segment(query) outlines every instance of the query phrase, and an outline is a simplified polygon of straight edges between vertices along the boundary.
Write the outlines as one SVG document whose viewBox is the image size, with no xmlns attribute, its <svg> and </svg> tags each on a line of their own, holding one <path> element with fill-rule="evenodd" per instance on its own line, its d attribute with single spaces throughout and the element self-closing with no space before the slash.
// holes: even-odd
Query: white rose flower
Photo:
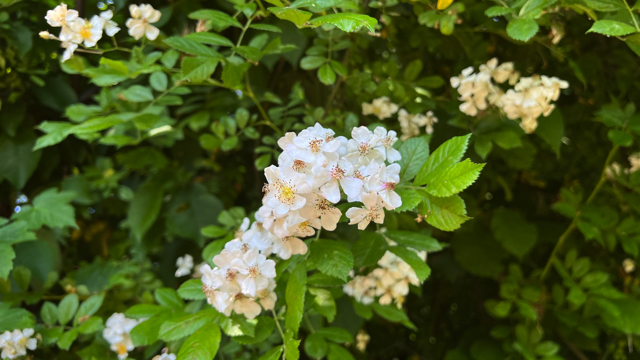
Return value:
<svg viewBox="0 0 640 360">
<path fill-rule="evenodd" d="M 138 40 L 144 36 L 151 41 L 155 40 L 159 34 L 159 29 L 151 24 L 158 22 L 161 16 L 160 11 L 156 10 L 149 4 L 142 4 L 140 5 L 130 5 L 129 9 L 132 18 L 127 20 L 126 25 L 129 29 L 128 33 L 137 40 Z"/>
</svg>

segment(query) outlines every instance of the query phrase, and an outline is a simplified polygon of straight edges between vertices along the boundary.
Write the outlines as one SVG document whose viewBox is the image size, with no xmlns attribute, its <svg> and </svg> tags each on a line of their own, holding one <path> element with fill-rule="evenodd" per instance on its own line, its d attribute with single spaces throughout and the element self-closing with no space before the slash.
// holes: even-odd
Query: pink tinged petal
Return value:
<svg viewBox="0 0 640 360">
<path fill-rule="evenodd" d="M 157 27 L 147 24 L 145 28 L 145 33 L 147 38 L 152 41 L 156 39 L 157 38 L 159 34 L 159 30 Z"/>
<path fill-rule="evenodd" d="M 377 199 L 378 195 L 375 193 L 370 193 L 362 195 L 362 201 L 365 206 L 365 207 L 370 208 L 377 205 Z"/>
<path fill-rule="evenodd" d="M 389 204 L 394 207 L 392 208 L 397 208 L 401 206 L 402 205 L 402 201 L 400 196 L 394 191 L 389 191 Z"/>
</svg>

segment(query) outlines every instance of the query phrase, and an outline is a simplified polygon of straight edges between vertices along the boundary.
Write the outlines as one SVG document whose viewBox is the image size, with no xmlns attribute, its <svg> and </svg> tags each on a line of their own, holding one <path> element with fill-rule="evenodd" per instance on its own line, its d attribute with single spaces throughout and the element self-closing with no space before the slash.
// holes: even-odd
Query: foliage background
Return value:
<svg viewBox="0 0 640 360">
<path fill-rule="evenodd" d="M 361 104 L 384 94 L 416 113 L 433 110 L 440 120 L 429 140 L 431 149 L 454 136 L 472 133 L 471 160 L 487 163 L 479 180 L 463 194 L 470 220 L 454 233 L 413 222 L 410 212 L 390 217 L 387 228 L 427 232 L 448 247 L 428 257 L 432 276 L 406 300 L 407 313 L 417 330 L 376 317 L 366 322 L 355 313 L 348 298 L 337 298 L 338 315 L 332 324 L 354 333 L 362 327 L 372 336 L 366 354 L 351 350 L 356 358 L 468 359 L 541 358 L 622 359 L 638 357 L 630 349 L 638 346 L 640 310 L 636 272 L 625 273 L 620 265 L 625 258 L 637 259 L 640 238 L 638 173 L 602 182 L 605 163 L 614 160 L 628 167 L 626 158 L 636 151 L 640 120 L 633 104 L 640 101 L 638 61 L 634 48 L 635 34 L 618 39 L 588 32 L 595 19 L 613 19 L 632 26 L 638 14 L 615 1 L 577 0 L 534 2 L 546 11 L 534 19 L 542 27 L 528 43 L 512 39 L 506 32 L 508 16 L 487 17 L 484 10 L 496 4 L 482 1 L 454 1 L 456 13 L 438 12 L 460 20 L 440 19 L 439 29 L 423 25 L 436 3 L 425 1 L 360 4 L 360 11 L 380 20 L 374 37 L 363 31 L 348 34 L 336 29 L 301 29 L 272 15 L 259 22 L 279 26 L 283 33 L 268 33 L 297 48 L 281 55 L 269 55 L 250 67 L 251 90 L 240 82 L 235 92 L 216 86 L 194 86 L 160 114 L 175 130 L 157 137 L 142 135 L 140 145 L 107 146 L 87 132 L 84 139 L 71 136 L 53 146 L 32 151 L 45 122 L 74 120 L 66 108 L 75 104 L 114 103 L 118 92 L 106 93 L 75 71 L 86 61 L 96 67 L 98 55 L 78 54 L 66 69 L 60 65 L 57 43 L 40 39 L 36 33 L 47 28 L 44 13 L 58 4 L 50 1 L 4 0 L 0 3 L 0 217 L 10 218 L 45 190 L 54 186 L 65 191 L 52 198 L 52 223 L 36 230 L 37 240 L 15 244 L 13 267 L 3 259 L 2 270 L 13 271 L 0 289 L 6 325 L 10 303 L 40 316 L 44 300 L 56 302 L 72 291 L 84 299 L 93 292 L 107 293 L 98 314 L 104 317 L 138 303 L 153 302 L 153 291 L 162 286 L 177 288 L 179 280 L 173 277 L 176 258 L 187 252 L 197 256 L 210 240 L 199 232 L 206 225 L 219 225 L 233 231 L 244 214 L 259 207 L 263 180 L 260 168 L 276 161 L 274 129 L 258 124 L 248 131 L 236 131 L 236 119 L 249 113 L 255 125 L 263 118 L 248 94 L 258 94 L 267 113 L 280 128 L 297 131 L 318 121 L 341 134 L 357 125 L 370 125 L 378 120 L 360 115 Z M 524 135 L 516 124 L 490 112 L 473 119 L 460 113 L 455 91 L 447 81 L 469 65 L 478 66 L 493 57 L 514 62 L 523 75 L 538 74 L 561 77 L 572 85 L 563 93 L 552 116 L 540 119 L 540 126 L 534 135 Z M 186 16 L 201 7 L 234 13 L 231 3 L 220 1 L 151 2 L 164 13 L 159 27 L 168 37 L 194 31 L 196 22 Z M 328 40 L 333 46 L 331 57 L 349 70 L 332 85 L 322 84 L 314 69 L 304 69 L 300 61 L 314 44 L 325 48 Z M 86 334 L 65 351 L 50 347 L 37 350 L 35 358 L 101 358 L 114 355 L 99 350 L 103 343 Z M 255 358 L 280 339 L 274 335 L 265 343 L 242 348 L 230 339 L 223 341 L 222 352 L 233 358 Z M 560 236 L 572 226 L 547 277 L 539 279 Z M 86 16 L 98 12 L 98 3 L 89 1 L 72 4 Z M 557 355 L 545 357 L 540 341 L 551 341 L 561 347 Z M 116 22 L 124 24 L 127 3 L 115 1 Z M 353 242 L 358 235 L 352 231 L 334 233 L 333 238 Z M 547 34 L 553 26 L 565 36 L 555 45 Z M 221 33 L 236 42 L 241 30 L 232 26 Z M 517 13 L 530 1 L 505 1 Z M 137 111 L 136 105 L 121 103 L 117 111 Z M 415 78 L 406 72 L 419 60 L 421 65 Z M 321 327 L 322 316 L 311 313 L 310 322 Z M 399 128 L 394 117 L 383 122 L 386 127 Z M 248 30 L 247 41 L 265 32 Z M 126 83 L 147 85 L 144 76 Z M 152 349 L 131 356 L 149 358 Z M 111 60 L 124 59 L 120 53 L 109 53 Z M 157 208 L 155 217 L 140 209 Z M 597 196 L 583 205 L 599 184 Z M 625 132 L 620 140 L 610 128 Z M 608 3 L 614 10 L 601 11 Z M 486 155 L 487 142 L 494 144 Z M 158 42 L 148 46 L 167 47 Z"/>
</svg>

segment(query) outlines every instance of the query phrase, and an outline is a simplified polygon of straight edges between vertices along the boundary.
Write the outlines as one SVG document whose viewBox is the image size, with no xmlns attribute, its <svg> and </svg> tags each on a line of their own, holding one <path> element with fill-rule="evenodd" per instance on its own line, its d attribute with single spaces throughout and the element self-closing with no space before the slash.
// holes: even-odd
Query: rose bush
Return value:
<svg viewBox="0 0 640 360">
<path fill-rule="evenodd" d="M 640 155 L 636 141 L 640 131 L 636 66 L 640 52 L 639 5 L 621 0 L 548 0 L 462 1 L 242 0 L 137 4 L 122 1 L 59 3 L 28 0 L 10 0 L 0 3 L 0 305 L 0 357 L 39 359 L 329 359 L 632 359 L 640 342 L 640 291 L 636 265 L 640 243 Z"/>
</svg>

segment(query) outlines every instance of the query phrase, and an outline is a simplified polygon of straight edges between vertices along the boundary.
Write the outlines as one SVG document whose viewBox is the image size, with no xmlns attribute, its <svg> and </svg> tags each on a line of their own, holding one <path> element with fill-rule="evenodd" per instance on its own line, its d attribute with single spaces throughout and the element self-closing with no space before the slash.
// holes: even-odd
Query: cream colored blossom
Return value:
<svg viewBox="0 0 640 360">
<path fill-rule="evenodd" d="M 156 10 L 149 4 L 143 4 L 139 5 L 130 5 L 129 10 L 130 10 L 131 18 L 127 20 L 126 25 L 129 29 L 128 33 L 137 40 L 138 40 L 144 36 L 151 41 L 155 40 L 159 34 L 159 29 L 151 24 L 158 22 L 161 16 L 160 11 Z"/>
<path fill-rule="evenodd" d="M 377 116 L 381 120 L 383 120 L 390 117 L 398 111 L 399 107 L 395 104 L 387 97 L 385 96 L 373 100 L 372 103 L 362 103 L 362 115 L 373 115 Z"/>
<path fill-rule="evenodd" d="M 51 10 L 49 10 L 45 18 L 50 26 L 54 27 L 58 27 L 67 26 L 68 23 L 78 18 L 78 12 L 72 9 L 68 10 L 66 4 L 62 4 Z"/>
</svg>

